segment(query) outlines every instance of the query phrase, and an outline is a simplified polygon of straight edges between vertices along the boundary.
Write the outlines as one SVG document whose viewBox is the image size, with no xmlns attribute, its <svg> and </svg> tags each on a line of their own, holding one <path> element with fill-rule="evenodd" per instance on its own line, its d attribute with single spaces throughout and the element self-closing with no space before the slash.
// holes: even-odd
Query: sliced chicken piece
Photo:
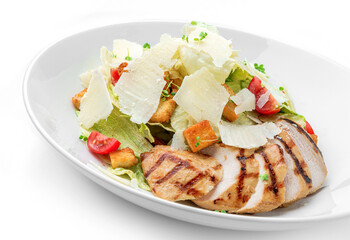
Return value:
<svg viewBox="0 0 350 240">
<path fill-rule="evenodd" d="M 157 145 L 149 152 L 141 154 L 142 168 L 147 181 L 151 188 L 155 196 L 171 201 L 188 200 L 199 198 L 209 193 L 222 178 L 223 172 L 222 166 L 215 158 L 201 154 L 197 154 L 186 151 L 177 150 L 173 149 L 169 146 Z"/>
<path fill-rule="evenodd" d="M 298 148 L 285 130 L 281 130 L 283 131 L 270 142 L 272 142 L 277 144 L 283 149 L 285 162 L 287 167 L 287 172 L 284 181 L 285 186 L 286 190 L 285 195 L 285 201 L 282 206 L 287 206 L 296 201 L 307 196 L 309 192 L 312 187 L 312 182 L 310 176 L 311 176 L 310 171 L 305 161 Z"/>
<path fill-rule="evenodd" d="M 308 133 L 300 126 L 294 122 L 288 119 L 284 119 L 276 122 L 277 126 L 278 126 L 283 130 L 288 133 L 291 139 L 299 150 L 303 159 L 304 159 L 310 171 L 310 176 L 312 184 L 309 194 L 313 193 L 321 187 L 324 182 L 327 175 L 327 170 L 323 158 L 322 154 L 316 144 Z"/>
<path fill-rule="evenodd" d="M 265 146 L 260 148 L 255 152 L 254 157 L 259 163 L 259 180 L 255 189 L 255 193 L 251 197 L 245 206 L 237 211 L 237 213 L 251 213 L 266 212 L 274 209 L 280 206 L 284 202 L 285 198 L 285 190 L 284 181 L 286 174 L 287 169 L 286 165 L 284 161 L 283 152 L 279 145 L 275 144 L 268 144 Z"/>
<path fill-rule="evenodd" d="M 259 166 L 252 153 L 247 150 L 241 149 L 223 144 L 216 144 L 202 150 L 203 153 L 215 157 L 221 164 L 224 170 L 222 179 L 212 191 L 207 195 L 199 199 L 193 200 L 194 203 L 203 208 L 214 210 L 224 210 L 228 212 L 235 212 L 246 204 L 254 192 L 255 187 L 258 181 L 259 171 Z"/>
</svg>

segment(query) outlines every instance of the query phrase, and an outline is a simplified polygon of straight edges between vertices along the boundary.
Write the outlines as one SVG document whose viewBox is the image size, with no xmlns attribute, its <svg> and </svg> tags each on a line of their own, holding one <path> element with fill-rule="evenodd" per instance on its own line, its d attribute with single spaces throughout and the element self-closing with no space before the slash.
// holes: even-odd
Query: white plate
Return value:
<svg viewBox="0 0 350 240">
<path fill-rule="evenodd" d="M 36 127 L 47 140 L 52 145 L 83 173 L 97 183 L 121 197 L 145 208 L 167 216 L 190 222 L 219 228 L 249 230 L 278 230 L 305 227 L 316 222 L 346 217 L 350 215 L 350 160 L 346 154 L 348 143 L 347 137 L 350 136 L 350 114 L 348 110 L 348 94 L 350 74 L 349 70 L 331 61 L 296 48 L 271 40 L 246 33 L 225 28 L 218 28 L 224 37 L 232 39 L 234 47 L 240 50 L 240 56 L 254 62 L 263 63 L 271 80 L 278 80 L 287 86 L 299 113 L 303 114 L 312 125 L 319 137 L 319 145 L 323 153 L 329 173 L 323 188 L 315 194 L 302 200 L 287 208 L 283 208 L 259 215 L 239 215 L 218 213 L 198 208 L 188 203 L 183 204 L 166 201 L 155 197 L 150 193 L 132 188 L 119 183 L 86 164 L 91 161 L 97 162 L 95 158 L 78 138 L 80 134 L 79 127 L 70 98 L 81 89 L 79 78 L 79 74 L 100 65 L 99 52 L 101 45 L 112 48 L 112 39 L 123 38 L 142 44 L 146 42 L 153 44 L 158 43 L 161 33 L 168 33 L 174 36 L 182 36 L 181 29 L 183 23 L 165 22 L 144 22 L 112 25 L 94 29 L 69 36 L 44 49 L 33 61 L 25 75 L 23 89 L 25 103 L 29 114 Z"/>
</svg>

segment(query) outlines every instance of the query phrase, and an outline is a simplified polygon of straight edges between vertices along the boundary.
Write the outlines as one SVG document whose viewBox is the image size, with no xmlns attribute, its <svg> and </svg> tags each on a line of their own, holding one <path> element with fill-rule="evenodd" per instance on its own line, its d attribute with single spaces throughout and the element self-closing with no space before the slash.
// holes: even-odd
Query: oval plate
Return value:
<svg viewBox="0 0 350 240">
<path fill-rule="evenodd" d="M 287 86 L 299 113 L 304 115 L 312 125 L 319 137 L 319 145 L 323 153 L 329 173 L 323 188 L 316 193 L 286 208 L 281 208 L 267 213 L 254 215 L 239 215 L 218 213 L 199 208 L 188 202 L 180 203 L 171 202 L 154 197 L 151 193 L 124 185 L 112 179 L 87 163 L 92 162 L 99 163 L 78 138 L 80 132 L 74 109 L 71 103 L 71 97 L 82 89 L 79 79 L 79 74 L 100 65 L 99 54 L 100 47 L 104 45 L 111 49 L 113 39 L 124 38 L 141 44 L 148 42 L 152 45 L 158 43 L 161 33 L 168 33 L 176 37 L 182 37 L 181 28 L 184 23 L 172 22 L 135 22 L 102 27 L 78 33 L 63 39 L 47 47 L 33 60 L 24 77 L 23 91 L 26 108 L 34 124 L 47 141 L 84 174 L 100 185 L 128 201 L 161 214 L 181 220 L 213 227 L 246 230 L 279 230 L 304 227 L 317 222 L 350 216 L 350 179 L 349 175 L 350 161 L 346 155 L 347 143 L 347 136 L 350 136 L 350 112 L 343 109 L 347 106 L 350 71 L 336 63 L 288 45 L 250 34 L 225 28 L 218 28 L 221 34 L 232 41 L 235 48 L 240 50 L 240 55 L 252 62 L 263 63 L 271 80 L 277 79 Z"/>
</svg>

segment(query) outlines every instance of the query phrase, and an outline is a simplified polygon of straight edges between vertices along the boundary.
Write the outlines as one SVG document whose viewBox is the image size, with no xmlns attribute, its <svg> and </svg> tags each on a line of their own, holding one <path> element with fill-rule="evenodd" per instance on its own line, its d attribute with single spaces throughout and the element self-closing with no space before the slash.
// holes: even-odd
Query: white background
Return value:
<svg viewBox="0 0 350 240">
<path fill-rule="evenodd" d="M 43 48 L 52 42 L 66 35 L 89 28 L 131 20 L 167 19 L 196 20 L 227 25 L 233 28 L 275 39 L 328 57 L 350 68 L 350 37 L 349 30 L 350 16 L 349 12 L 350 6 L 346 1 L 220 1 L 191 1 L 187 0 L 167 1 L 138 1 L 132 0 L 122 1 L 92 0 L 78 1 L 45 1 L 33 0 L 31 1 L 8 1 L 0 6 L 0 67 L 0 122 L 2 127 L 0 144 L 0 239 L 165 239 L 299 239 L 350 239 L 350 219 L 316 225 L 312 228 L 285 232 L 246 232 L 222 230 L 195 225 L 171 219 L 138 207 L 122 199 L 103 189 L 72 168 L 40 135 L 29 120 L 23 104 L 21 88 L 23 74 L 31 59 Z"/>
</svg>

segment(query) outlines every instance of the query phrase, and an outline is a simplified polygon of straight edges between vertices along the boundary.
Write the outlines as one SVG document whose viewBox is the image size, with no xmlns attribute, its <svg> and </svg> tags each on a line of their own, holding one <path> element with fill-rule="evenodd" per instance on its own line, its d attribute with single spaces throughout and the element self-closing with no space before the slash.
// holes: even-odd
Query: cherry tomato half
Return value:
<svg viewBox="0 0 350 240">
<path fill-rule="evenodd" d="M 123 69 L 128 66 L 128 63 L 126 62 L 121 63 L 117 68 L 112 68 L 110 69 L 111 79 L 112 84 L 115 85 L 117 83 L 121 76 L 123 72 L 127 72 L 128 71 Z"/>
<path fill-rule="evenodd" d="M 107 154 L 114 151 L 118 149 L 121 143 L 117 140 L 113 138 L 109 138 L 106 136 L 96 131 L 92 131 L 89 136 L 87 141 L 87 145 L 90 151 L 91 151 L 98 154 Z"/>
<path fill-rule="evenodd" d="M 309 123 L 310 122 L 306 121 L 306 127 L 305 127 L 307 132 L 311 135 L 315 134 L 313 129 Z"/>
<path fill-rule="evenodd" d="M 118 81 L 120 77 L 120 75 L 118 69 L 119 68 L 111 68 L 110 71 L 111 77 L 111 81 L 114 86 Z"/>
<path fill-rule="evenodd" d="M 280 111 L 280 107 L 277 101 L 271 93 L 269 96 L 269 98 L 267 102 L 261 108 L 257 106 L 257 103 L 261 96 L 267 92 L 267 88 L 262 86 L 261 84 L 261 80 L 257 77 L 253 77 L 248 87 L 248 90 L 254 94 L 256 99 L 255 110 L 259 113 L 266 115 L 274 114 L 279 112 Z"/>
</svg>

